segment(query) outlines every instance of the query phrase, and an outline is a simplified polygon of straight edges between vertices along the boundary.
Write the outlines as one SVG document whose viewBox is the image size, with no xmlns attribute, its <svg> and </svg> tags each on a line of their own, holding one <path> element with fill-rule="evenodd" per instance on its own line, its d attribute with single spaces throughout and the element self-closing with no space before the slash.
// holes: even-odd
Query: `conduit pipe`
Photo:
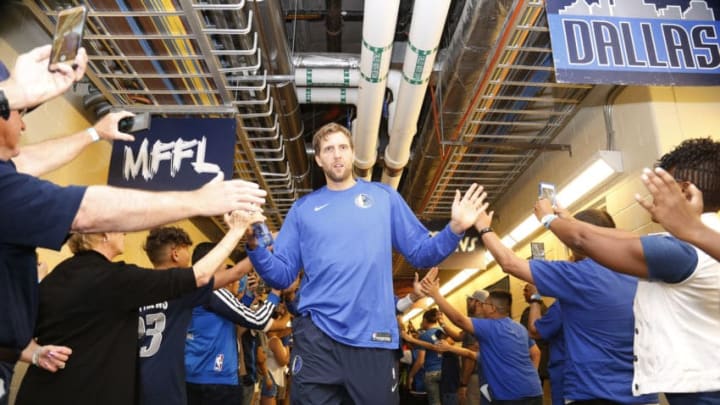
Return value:
<svg viewBox="0 0 720 405">
<path fill-rule="evenodd" d="M 410 29 L 408 45 L 406 49 L 399 92 L 395 102 L 396 109 L 389 123 L 389 142 L 384 154 L 384 167 L 382 182 L 397 189 L 404 168 L 409 160 L 412 141 L 417 131 L 417 124 L 423 102 L 443 31 L 451 0 L 435 0 L 433 1 L 415 1 L 412 21 Z"/>
<path fill-rule="evenodd" d="M 357 103 L 358 95 L 358 89 L 354 88 L 347 89 L 345 88 L 325 88 L 321 87 L 317 88 L 305 87 L 296 87 L 296 94 L 298 101 L 302 104 L 349 104 L 354 105 Z"/>
<path fill-rule="evenodd" d="M 343 68 L 358 69 L 360 65 L 360 60 L 356 54 L 344 53 L 295 53 L 292 57 L 292 63 L 297 68 Z"/>
<path fill-rule="evenodd" d="M 344 68 L 295 68 L 295 76 L 294 80 L 296 86 L 313 87 L 319 86 L 328 87 L 358 87 L 360 77 L 360 73 L 358 69 Z"/>
<path fill-rule="evenodd" d="M 355 157 L 354 170 L 356 176 L 367 180 L 371 179 L 371 170 L 375 163 L 377 156 L 378 133 L 382 108 L 390 62 L 399 6 L 399 0 L 366 0 L 364 7 L 363 37 L 360 62 L 360 80 L 357 107 L 357 118 L 353 125 L 353 134 L 355 150 Z"/>
</svg>

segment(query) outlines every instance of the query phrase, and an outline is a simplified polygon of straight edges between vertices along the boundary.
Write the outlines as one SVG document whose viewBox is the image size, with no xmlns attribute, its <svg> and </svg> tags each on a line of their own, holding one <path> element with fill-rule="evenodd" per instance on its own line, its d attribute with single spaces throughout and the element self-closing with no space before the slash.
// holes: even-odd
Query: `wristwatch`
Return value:
<svg viewBox="0 0 720 405">
<path fill-rule="evenodd" d="M 4 92 L 1 88 L 0 91 L 0 115 L 4 120 L 8 120 L 10 116 L 11 111 L 7 97 L 6 97 Z"/>
<path fill-rule="evenodd" d="M 542 297 L 540 294 L 536 293 L 535 293 L 531 295 L 529 300 L 532 304 L 532 302 L 542 303 Z"/>
</svg>

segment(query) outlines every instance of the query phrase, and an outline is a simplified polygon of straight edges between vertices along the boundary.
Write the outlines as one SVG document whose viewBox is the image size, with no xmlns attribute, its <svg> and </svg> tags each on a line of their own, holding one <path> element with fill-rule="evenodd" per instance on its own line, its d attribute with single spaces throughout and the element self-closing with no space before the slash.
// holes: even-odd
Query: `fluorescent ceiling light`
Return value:
<svg viewBox="0 0 720 405">
<path fill-rule="evenodd" d="M 440 293 L 444 296 L 448 295 L 452 291 L 466 281 L 480 270 L 479 268 L 469 268 L 463 270 L 443 285 L 440 289 Z"/>
<path fill-rule="evenodd" d="M 591 159 L 589 165 L 567 184 L 558 191 L 556 198 L 559 205 L 565 208 L 567 208 L 588 194 L 598 186 L 603 183 L 615 174 L 623 171 L 622 156 L 621 152 L 617 151 L 598 151 Z M 542 226 L 533 213 L 510 231 L 501 241 L 505 246 L 511 249 L 518 243 L 522 241 L 534 233 L 534 232 Z M 495 260 L 494 259 L 488 250 L 485 256 L 487 266 Z"/>
<path fill-rule="evenodd" d="M 617 151 L 600 151 L 593 156 L 590 165 L 585 169 L 566 185 L 557 192 L 557 202 L 563 207 L 568 207 L 586 195 L 613 175 L 623 170 L 621 152 Z"/>
<path fill-rule="evenodd" d="M 540 224 L 534 214 L 532 214 L 528 217 L 512 230 L 509 235 L 513 240 L 517 242 L 521 241 L 525 239 L 532 234 L 539 228 Z"/>
<path fill-rule="evenodd" d="M 406 313 L 402 318 L 402 322 L 405 323 L 416 316 L 421 312 L 424 310 L 420 308 L 415 308 Z"/>
</svg>

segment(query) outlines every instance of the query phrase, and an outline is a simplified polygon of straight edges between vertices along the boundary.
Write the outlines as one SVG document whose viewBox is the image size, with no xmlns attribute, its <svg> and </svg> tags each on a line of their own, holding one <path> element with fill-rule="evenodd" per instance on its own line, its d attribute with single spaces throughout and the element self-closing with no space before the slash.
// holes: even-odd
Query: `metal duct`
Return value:
<svg viewBox="0 0 720 405">
<path fill-rule="evenodd" d="M 445 56 L 443 63 L 447 68 L 439 72 L 438 82 L 443 90 L 442 95 L 443 103 L 440 113 L 441 133 L 452 131 L 459 122 L 464 112 L 470 105 L 474 89 L 493 46 L 513 4 L 513 0 L 467 0 Z M 402 194 L 416 212 L 432 181 L 432 176 L 438 169 L 438 159 L 441 149 L 440 140 L 436 135 L 432 114 L 428 114 L 422 126 L 419 145 L 423 148 L 415 155 L 421 157 L 412 161 L 407 171 L 418 174 L 405 183 Z"/>
<path fill-rule="evenodd" d="M 341 5 L 341 0 L 326 0 L 327 14 L 325 18 L 326 26 L 327 50 L 329 52 L 342 52 L 342 27 L 343 23 Z"/>
<path fill-rule="evenodd" d="M 450 4 L 450 0 L 437 0 L 430 2 L 415 1 L 412 21 L 403 66 L 402 80 L 399 91 L 396 95 L 394 117 L 390 122 L 389 143 L 385 150 L 383 176 L 381 181 L 397 189 L 404 168 L 409 160 L 412 141 L 416 133 L 418 120 L 442 34 Z"/>
<path fill-rule="evenodd" d="M 360 66 L 360 59 L 356 54 L 342 53 L 333 54 L 327 53 L 294 53 L 292 59 L 293 65 L 297 68 L 337 68 L 342 69 L 346 68 L 358 70 Z"/>
<path fill-rule="evenodd" d="M 366 0 L 364 7 L 363 38 L 360 63 L 361 80 L 359 98 L 357 105 L 357 116 L 352 129 L 355 147 L 355 156 L 354 171 L 356 176 L 369 180 L 371 176 L 371 170 L 375 163 L 377 156 L 378 133 L 380 122 L 383 99 L 385 94 L 385 84 L 390 65 L 392 49 L 399 6 L 399 0 Z"/>
<path fill-rule="evenodd" d="M 300 107 L 295 92 L 295 85 L 291 80 L 283 83 L 269 85 L 271 90 L 279 117 L 280 130 L 285 140 L 287 159 L 295 184 L 295 189 L 299 196 L 312 191 L 310 181 L 308 159 L 305 149 L 303 134 L 304 130 L 299 111 Z M 293 67 L 284 29 L 284 20 L 281 6 L 278 0 L 267 0 L 263 2 L 253 2 L 254 6 L 261 18 L 258 19 L 258 29 L 265 52 L 263 56 L 267 62 L 268 73 L 274 75 L 293 75 Z"/>
</svg>

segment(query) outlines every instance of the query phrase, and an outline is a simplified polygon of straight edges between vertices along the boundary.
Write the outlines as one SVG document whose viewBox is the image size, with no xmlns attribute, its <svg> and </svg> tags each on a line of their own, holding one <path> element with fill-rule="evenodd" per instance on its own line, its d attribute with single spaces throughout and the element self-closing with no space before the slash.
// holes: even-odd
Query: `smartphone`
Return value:
<svg viewBox="0 0 720 405">
<path fill-rule="evenodd" d="M 81 46 L 87 11 L 86 6 L 79 6 L 59 11 L 56 28 L 54 35 L 48 69 L 51 73 L 58 70 L 57 65 L 61 63 L 70 63 L 74 70 L 77 66 L 74 61 Z"/>
<path fill-rule="evenodd" d="M 142 130 L 149 129 L 151 120 L 149 112 L 142 112 L 144 113 L 139 113 L 134 116 L 124 118 L 120 120 L 118 124 L 118 128 L 120 132 L 130 133 L 137 132 Z"/>
<path fill-rule="evenodd" d="M 551 202 L 554 207 L 556 204 L 556 188 L 554 184 L 550 183 L 540 182 L 539 187 L 538 198 L 546 198 Z"/>
</svg>

